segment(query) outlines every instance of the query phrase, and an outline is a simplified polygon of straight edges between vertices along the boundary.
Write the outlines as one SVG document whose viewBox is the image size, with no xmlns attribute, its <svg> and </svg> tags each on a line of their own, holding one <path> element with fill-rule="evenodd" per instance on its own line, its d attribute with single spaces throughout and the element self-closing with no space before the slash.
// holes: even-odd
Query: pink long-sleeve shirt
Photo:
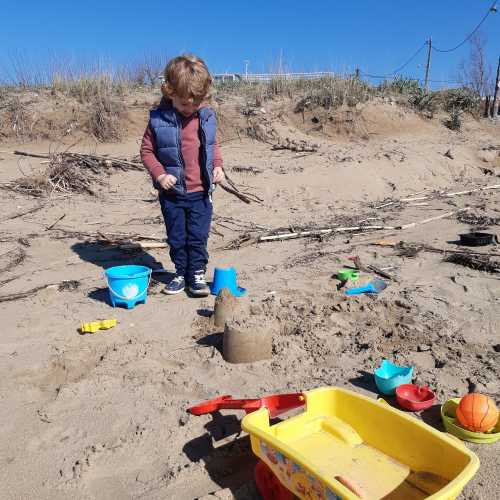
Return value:
<svg viewBox="0 0 500 500">
<path fill-rule="evenodd" d="M 181 151 L 185 166 L 185 176 L 187 192 L 199 192 L 204 190 L 200 162 L 200 152 L 201 142 L 199 136 L 199 119 L 196 113 L 189 117 L 181 117 Z M 156 147 L 156 142 L 154 134 L 149 124 L 144 134 L 141 145 L 140 152 L 141 158 L 143 163 L 148 170 L 152 178 L 156 181 L 160 175 L 165 173 L 165 169 L 157 158 L 155 153 Z M 222 167 L 223 161 L 217 141 L 214 146 L 214 150 L 213 167 Z"/>
</svg>

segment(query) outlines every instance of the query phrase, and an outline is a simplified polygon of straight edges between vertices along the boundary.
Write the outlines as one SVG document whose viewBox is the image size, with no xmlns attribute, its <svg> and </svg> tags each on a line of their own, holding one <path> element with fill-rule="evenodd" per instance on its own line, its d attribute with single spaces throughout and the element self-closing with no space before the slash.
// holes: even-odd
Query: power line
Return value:
<svg viewBox="0 0 500 500">
<path fill-rule="evenodd" d="M 440 49 L 432 45 L 432 50 L 442 53 L 448 53 L 456 50 L 462 46 L 471 39 L 471 38 L 479 29 L 489 16 L 492 13 L 496 12 L 496 0 L 490 7 L 487 12 L 476 27 L 473 30 L 464 40 L 454 47 L 449 49 Z"/>
<path fill-rule="evenodd" d="M 405 63 L 392 72 L 388 74 L 384 75 L 372 75 L 365 72 L 361 70 L 360 71 L 363 75 L 372 78 L 388 78 L 394 76 L 411 63 L 419 54 L 424 48 L 427 44 L 427 42 L 425 42 Z"/>
</svg>

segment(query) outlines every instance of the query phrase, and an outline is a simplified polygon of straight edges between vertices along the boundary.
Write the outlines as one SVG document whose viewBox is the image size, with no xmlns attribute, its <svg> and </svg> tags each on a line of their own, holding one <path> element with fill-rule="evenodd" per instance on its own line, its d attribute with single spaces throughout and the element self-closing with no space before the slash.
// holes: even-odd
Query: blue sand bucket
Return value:
<svg viewBox="0 0 500 500">
<path fill-rule="evenodd" d="M 247 290 L 237 285 L 237 280 L 236 271 L 234 267 L 228 268 L 215 268 L 213 281 L 211 285 L 211 291 L 212 295 L 218 295 L 220 291 L 224 288 L 229 289 L 232 294 L 236 297 L 240 297 L 246 294 Z"/>
<path fill-rule="evenodd" d="M 122 305 L 129 309 L 133 308 L 138 303 L 146 303 L 148 289 L 152 271 L 149 267 L 134 265 L 124 265 L 122 266 L 116 266 L 105 270 L 105 276 L 108 286 L 110 296 L 110 300 L 113 306 Z"/>
<path fill-rule="evenodd" d="M 407 367 L 399 366 L 394 364 L 389 361 L 384 359 L 381 364 L 380 367 L 375 370 L 374 375 L 376 385 L 380 392 L 386 395 L 394 395 L 397 387 L 403 384 L 407 384 L 411 383 L 413 375 L 413 366 Z"/>
</svg>

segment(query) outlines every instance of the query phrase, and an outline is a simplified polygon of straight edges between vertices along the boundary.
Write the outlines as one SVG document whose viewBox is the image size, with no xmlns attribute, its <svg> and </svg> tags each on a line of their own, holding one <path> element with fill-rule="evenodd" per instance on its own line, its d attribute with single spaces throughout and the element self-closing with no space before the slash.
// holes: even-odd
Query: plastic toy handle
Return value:
<svg viewBox="0 0 500 500">
<path fill-rule="evenodd" d="M 368 292 L 370 293 L 374 291 L 373 286 L 371 285 L 366 285 L 366 286 L 354 288 L 347 289 L 345 292 L 346 295 L 355 295 Z"/>
<path fill-rule="evenodd" d="M 429 389 L 427 385 L 423 385 L 425 386 L 418 386 L 417 391 L 418 395 L 421 396 L 428 393 L 429 391 Z"/>
<path fill-rule="evenodd" d="M 261 399 L 234 399 L 228 395 L 227 395 L 216 398 L 200 403 L 192 407 L 188 408 L 188 412 L 198 416 L 215 412 L 221 409 L 238 409 L 245 410 L 247 413 L 259 409 L 261 406 Z"/>
<path fill-rule="evenodd" d="M 262 403 L 261 399 L 228 399 L 218 404 L 218 409 L 239 409 L 244 410 L 247 412 L 255 411 L 261 407 Z"/>
</svg>

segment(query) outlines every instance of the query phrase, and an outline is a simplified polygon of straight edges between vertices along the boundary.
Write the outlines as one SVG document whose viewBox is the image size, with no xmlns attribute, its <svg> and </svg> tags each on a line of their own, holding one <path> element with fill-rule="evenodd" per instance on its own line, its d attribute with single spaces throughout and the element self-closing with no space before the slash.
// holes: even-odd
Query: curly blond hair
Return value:
<svg viewBox="0 0 500 500">
<path fill-rule="evenodd" d="M 194 103 L 200 103 L 210 99 L 210 88 L 212 84 L 212 79 L 207 66 L 204 61 L 196 56 L 189 54 L 185 54 L 171 59 L 164 70 L 164 82 L 162 85 L 162 92 L 165 97 L 170 98 L 174 95 L 190 101 Z"/>
</svg>

